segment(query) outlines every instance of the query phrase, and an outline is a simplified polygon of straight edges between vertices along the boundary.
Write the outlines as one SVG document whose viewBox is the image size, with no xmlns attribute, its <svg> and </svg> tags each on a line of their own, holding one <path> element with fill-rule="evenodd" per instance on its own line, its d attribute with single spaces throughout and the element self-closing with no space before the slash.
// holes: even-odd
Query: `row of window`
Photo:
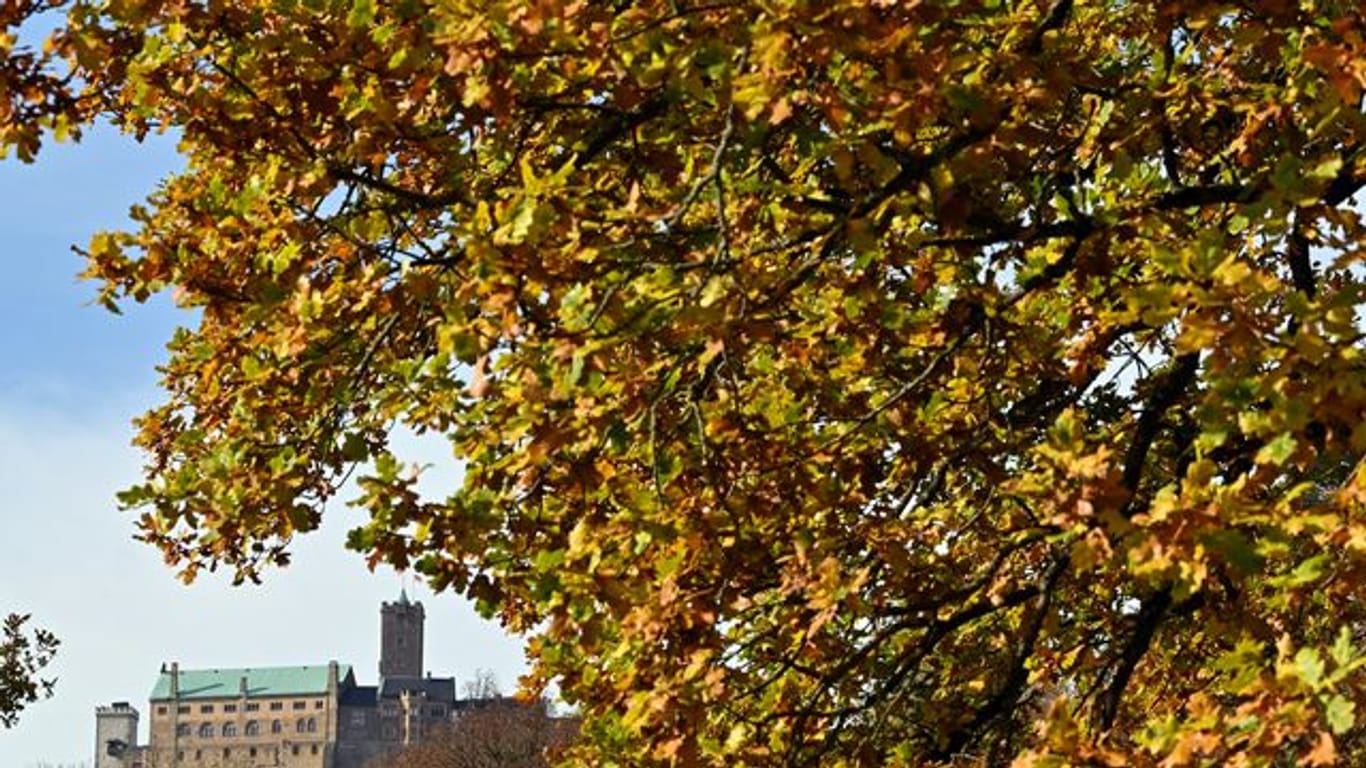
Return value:
<svg viewBox="0 0 1366 768">
<path fill-rule="evenodd" d="M 248 748 L 248 756 L 253 758 L 257 757 L 258 752 L 258 748 L 253 746 Z M 196 749 L 194 752 L 194 760 L 202 760 L 204 755 L 202 749 Z M 186 750 L 177 750 L 177 761 L 183 761 L 186 757 Z M 300 749 L 300 745 L 292 745 L 291 749 L 292 755 L 297 756 L 301 754 Z M 316 743 L 310 746 L 310 753 L 316 756 L 319 752 L 319 747 Z M 222 753 L 224 758 L 231 758 L 232 754 L 231 748 L 225 747 Z M 135 768 L 142 764 L 135 764 Z M 278 758 L 278 749 L 276 755 Z"/>
<path fill-rule="evenodd" d="M 197 735 L 201 738 L 213 738 L 220 734 L 224 738 L 230 738 L 238 736 L 238 727 L 236 723 L 229 722 L 218 725 L 211 723 L 202 723 L 198 726 Z M 317 723 L 316 718 L 310 718 L 296 720 L 295 729 L 297 733 L 313 733 L 317 731 Z M 261 732 L 261 723 L 253 720 L 246 723 L 243 729 L 244 736 L 259 736 Z M 180 723 L 177 727 L 177 736 L 188 737 L 197 731 L 191 723 Z M 270 722 L 270 733 L 275 734 L 283 733 L 285 729 L 284 724 L 277 719 Z"/>
<path fill-rule="evenodd" d="M 223 703 L 221 707 L 221 713 L 235 713 L 239 710 L 235 703 Z M 201 714 L 212 714 L 216 711 L 214 704 L 203 704 L 198 707 Z M 247 702 L 242 709 L 247 712 L 260 711 L 260 702 Z M 291 709 L 296 710 L 306 710 L 308 702 L 301 700 L 291 701 Z M 280 711 L 284 709 L 284 702 L 272 700 L 269 704 L 269 711 Z M 191 705 L 182 704 L 177 707 L 178 714 L 189 714 L 192 710 Z M 157 715 L 166 715 L 169 707 L 160 704 L 157 708 Z M 313 701 L 314 709 L 324 709 L 325 701 L 320 699 Z"/>
<path fill-rule="evenodd" d="M 402 711 L 399 704 L 386 702 L 381 704 L 380 709 L 380 715 L 383 717 L 398 717 Z M 426 708 L 426 712 L 427 716 L 441 718 L 446 716 L 446 711 L 445 707 L 438 705 L 433 705 Z"/>
</svg>

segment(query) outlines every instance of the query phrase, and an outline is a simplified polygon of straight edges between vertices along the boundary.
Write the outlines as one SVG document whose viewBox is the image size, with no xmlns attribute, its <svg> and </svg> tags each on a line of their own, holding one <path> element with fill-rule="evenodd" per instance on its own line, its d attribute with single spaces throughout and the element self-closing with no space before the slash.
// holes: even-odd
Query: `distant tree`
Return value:
<svg viewBox="0 0 1366 768">
<path fill-rule="evenodd" d="M 25 614 L 10 614 L 3 622 L 3 638 L 0 642 L 0 726 L 7 728 L 12 727 L 25 707 L 51 695 L 56 679 L 43 679 L 38 676 L 40 671 L 49 664 L 55 655 L 59 642 L 53 634 L 43 629 L 26 630 L 25 625 L 31 616 Z"/>
<path fill-rule="evenodd" d="M 465 699 L 479 700 L 486 699 L 496 699 L 503 695 L 495 675 L 491 670 L 482 668 L 475 671 L 474 677 L 464 683 L 462 687 Z"/>
<path fill-rule="evenodd" d="M 375 763 L 372 768 L 537 768 L 548 765 L 547 751 L 566 746 L 573 738 L 577 725 L 576 720 L 551 717 L 544 702 L 526 703 L 511 699 L 483 703 L 463 712 L 454 723 L 431 735 L 426 741 Z"/>
</svg>

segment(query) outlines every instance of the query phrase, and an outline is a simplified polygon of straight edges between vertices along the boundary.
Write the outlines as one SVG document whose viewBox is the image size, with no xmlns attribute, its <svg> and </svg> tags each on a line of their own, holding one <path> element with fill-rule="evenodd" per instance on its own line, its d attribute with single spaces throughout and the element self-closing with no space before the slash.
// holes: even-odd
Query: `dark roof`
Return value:
<svg viewBox="0 0 1366 768">
<path fill-rule="evenodd" d="M 413 677 L 386 677 L 381 680 L 379 697 L 383 699 L 398 698 L 401 692 L 406 691 L 424 692 L 428 700 L 438 702 L 454 703 L 456 698 L 455 678 Z"/>
<path fill-rule="evenodd" d="M 344 689 L 340 692 L 339 701 L 340 706 L 349 707 L 376 707 L 378 698 L 378 686 L 352 686 Z"/>
</svg>

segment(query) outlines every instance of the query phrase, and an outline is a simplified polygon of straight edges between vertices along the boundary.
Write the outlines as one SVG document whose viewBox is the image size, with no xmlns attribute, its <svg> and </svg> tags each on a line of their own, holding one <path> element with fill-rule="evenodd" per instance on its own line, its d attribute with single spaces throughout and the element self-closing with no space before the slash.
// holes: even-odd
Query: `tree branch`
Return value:
<svg viewBox="0 0 1366 768">
<path fill-rule="evenodd" d="M 1125 690 L 1138 663 L 1148 650 L 1159 626 L 1167 614 L 1172 602 L 1171 587 L 1166 587 L 1143 601 L 1136 618 L 1136 628 L 1122 652 L 1117 668 L 1109 683 L 1096 699 L 1096 721 L 1101 730 L 1107 730 L 1112 726 Z"/>
<path fill-rule="evenodd" d="M 1133 440 L 1126 454 L 1123 469 L 1123 483 L 1130 492 L 1130 502 L 1125 504 L 1124 517 L 1132 516 L 1132 499 L 1138 488 L 1148 452 L 1161 427 L 1165 414 L 1185 392 L 1194 381 L 1198 368 L 1198 353 L 1187 353 L 1175 359 L 1173 365 L 1149 396 L 1135 429 Z"/>
</svg>

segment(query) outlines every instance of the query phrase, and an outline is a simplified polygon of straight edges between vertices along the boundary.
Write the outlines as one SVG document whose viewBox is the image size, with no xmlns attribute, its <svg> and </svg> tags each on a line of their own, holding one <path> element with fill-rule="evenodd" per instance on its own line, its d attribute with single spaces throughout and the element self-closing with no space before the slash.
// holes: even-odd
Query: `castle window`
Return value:
<svg viewBox="0 0 1366 768">
<path fill-rule="evenodd" d="M 271 711 L 279 711 L 283 709 L 283 702 L 277 701 L 271 701 L 269 707 Z"/>
<path fill-rule="evenodd" d="M 159 705 L 156 710 L 157 715 L 166 715 L 168 712 L 168 708 L 163 705 Z"/>
<path fill-rule="evenodd" d="M 233 737 L 237 736 L 237 727 L 235 723 L 225 723 L 222 727 L 222 733 L 223 737 Z"/>
<path fill-rule="evenodd" d="M 251 712 L 259 710 L 259 703 L 255 702 L 249 702 L 245 704 L 245 711 Z"/>
<path fill-rule="evenodd" d="M 311 754 L 316 755 L 317 755 L 319 750 L 317 744 L 315 744 L 311 746 Z"/>
<path fill-rule="evenodd" d="M 191 705 L 178 705 L 177 710 L 178 714 L 189 714 L 191 711 Z"/>
<path fill-rule="evenodd" d="M 282 724 L 280 720 L 277 719 L 272 721 L 271 726 L 271 733 L 278 734 L 282 732 L 283 728 Z"/>
<path fill-rule="evenodd" d="M 227 713 L 231 713 L 236 712 L 236 704 L 225 704 L 223 707 L 223 712 Z"/>
<path fill-rule="evenodd" d="M 299 746 L 297 745 L 293 745 L 292 748 L 292 754 L 297 756 L 298 754 L 299 756 Z"/>
<path fill-rule="evenodd" d="M 202 758 L 202 750 L 196 748 L 195 753 L 195 759 L 198 760 Z"/>
<path fill-rule="evenodd" d="M 231 752 L 230 748 L 225 747 L 223 750 L 223 756 L 224 758 L 228 758 L 231 756 Z"/>
<path fill-rule="evenodd" d="M 198 734 L 200 738 L 212 738 L 214 734 L 214 726 L 210 723 L 202 723 L 199 728 Z"/>
<path fill-rule="evenodd" d="M 292 709 L 297 710 L 302 710 L 306 708 L 308 702 L 302 701 L 293 701 L 292 704 Z"/>
<path fill-rule="evenodd" d="M 316 719 L 311 717 L 307 719 L 307 731 L 311 733 L 317 731 L 317 726 Z"/>
<path fill-rule="evenodd" d="M 210 714 L 214 711 L 212 705 L 201 705 L 200 710 L 201 714 Z"/>
<path fill-rule="evenodd" d="M 190 736 L 192 732 L 192 726 L 188 723 L 181 723 L 177 725 L 176 732 L 177 736 L 186 737 Z"/>
<path fill-rule="evenodd" d="M 257 757 L 257 748 L 253 746 L 249 748 L 249 757 Z"/>
<path fill-rule="evenodd" d="M 245 736 L 257 736 L 260 732 L 260 727 L 258 722 L 254 721 L 248 721 L 245 727 Z"/>
<path fill-rule="evenodd" d="M 296 730 L 298 733 L 302 733 L 306 732 L 306 721 L 303 719 L 301 719 L 296 722 Z"/>
<path fill-rule="evenodd" d="M 316 700 L 314 704 L 315 709 L 324 709 L 324 700 Z"/>
</svg>

